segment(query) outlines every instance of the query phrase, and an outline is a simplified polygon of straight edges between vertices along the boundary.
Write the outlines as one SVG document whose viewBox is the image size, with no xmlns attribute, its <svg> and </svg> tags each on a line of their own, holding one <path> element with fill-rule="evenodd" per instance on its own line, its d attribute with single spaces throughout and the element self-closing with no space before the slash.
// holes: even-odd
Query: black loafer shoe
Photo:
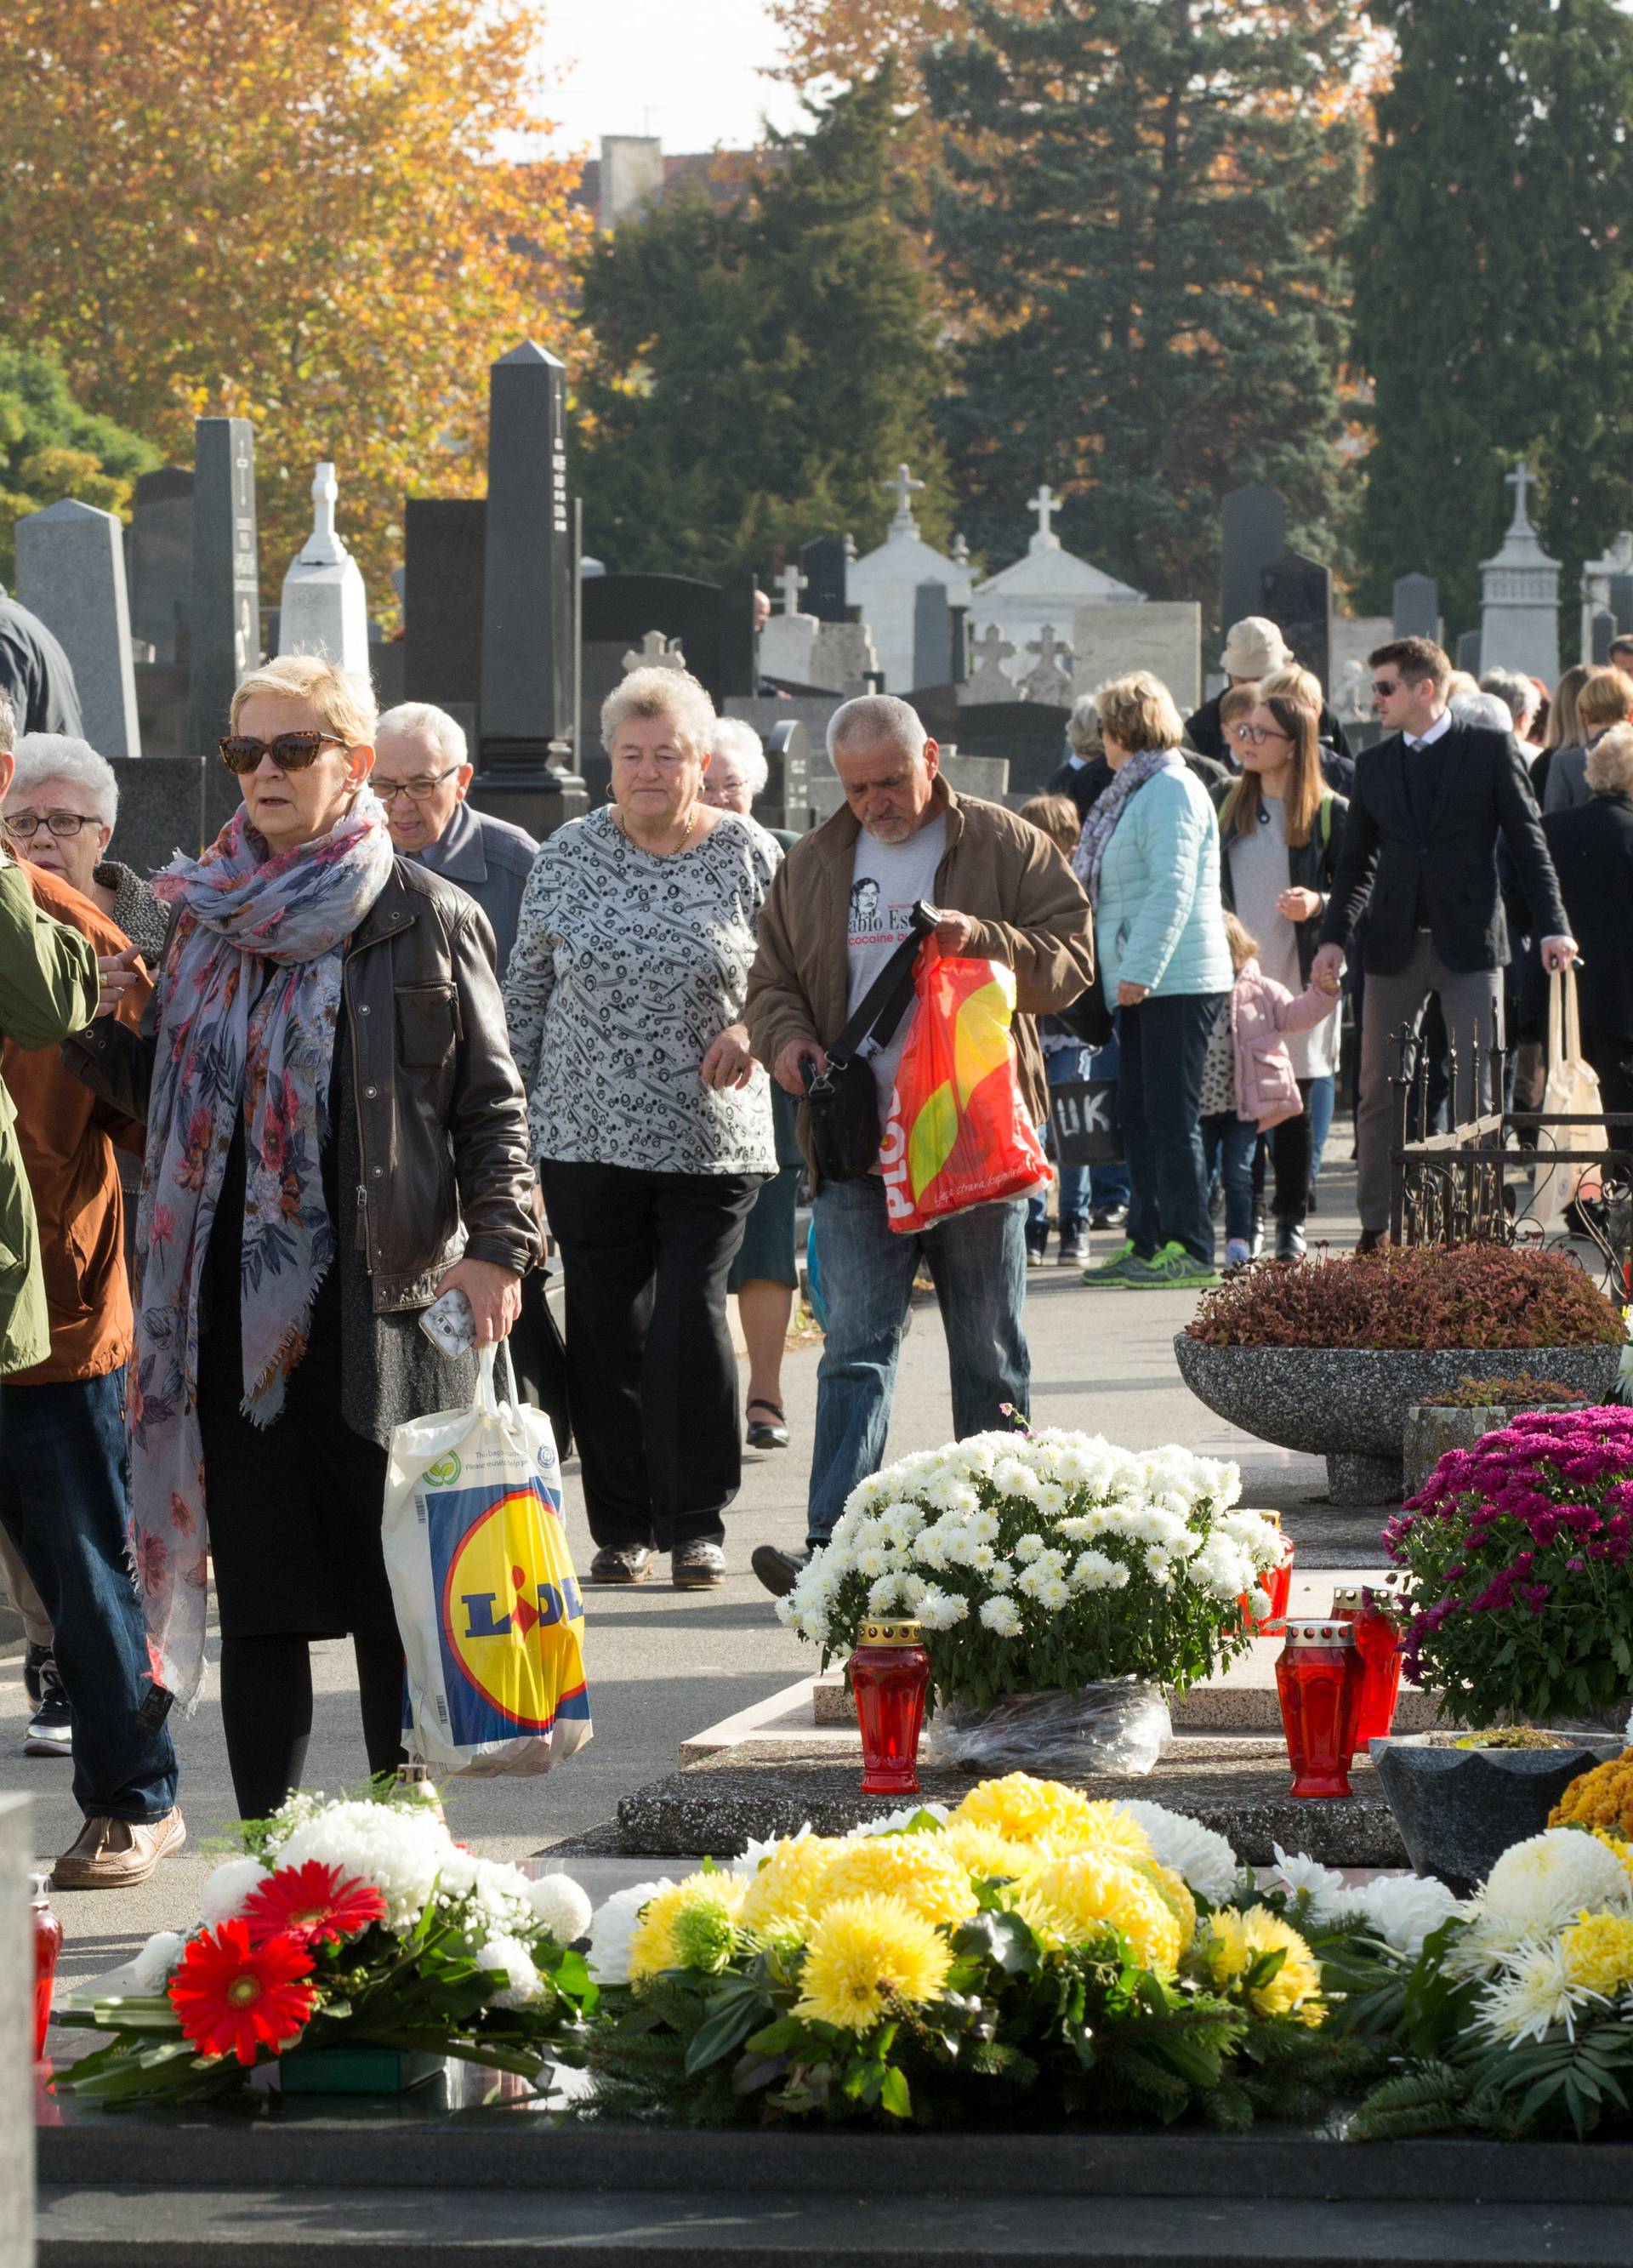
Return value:
<svg viewBox="0 0 1633 2268">
<path fill-rule="evenodd" d="M 775 1596 L 783 1596 L 791 1593 L 811 1557 L 809 1551 L 792 1551 L 778 1547 L 761 1544 L 751 1555 L 751 1568 L 763 1587 Z"/>
<path fill-rule="evenodd" d="M 790 1436 L 783 1410 L 778 1405 L 764 1399 L 754 1399 L 747 1404 L 747 1445 L 753 1448 L 763 1450 L 789 1447 Z M 754 1411 L 771 1412 L 771 1421 L 751 1415 Z"/>
<path fill-rule="evenodd" d="M 585 1580 L 592 1585 L 626 1586 L 644 1582 L 648 1579 L 654 1553 L 647 1547 L 630 1546 L 599 1550 L 593 1557 Z"/>
</svg>

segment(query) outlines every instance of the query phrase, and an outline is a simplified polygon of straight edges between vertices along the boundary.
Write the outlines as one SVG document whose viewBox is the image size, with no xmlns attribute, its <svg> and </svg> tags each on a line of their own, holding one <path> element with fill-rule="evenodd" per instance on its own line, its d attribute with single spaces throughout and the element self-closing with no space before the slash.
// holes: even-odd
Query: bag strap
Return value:
<svg viewBox="0 0 1633 2268">
<path fill-rule="evenodd" d="M 846 1059 L 856 1056 L 869 1038 L 873 1037 L 881 1051 L 889 1042 L 913 995 L 915 965 L 921 940 L 936 924 L 927 917 L 931 910 L 921 901 L 911 910 L 909 934 L 896 946 L 833 1046 L 826 1051 L 830 1058 Z"/>
<path fill-rule="evenodd" d="M 496 1344 L 487 1344 L 478 1348 L 479 1374 L 477 1391 L 477 1406 L 486 1416 L 497 1418 L 504 1409 L 515 1409 L 518 1398 L 516 1379 L 507 1339 Z M 502 1403 L 499 1397 L 496 1373 L 497 1359 L 502 1353 L 504 1360 L 506 1391 Z"/>
<path fill-rule="evenodd" d="M 1548 1062 L 1550 1066 L 1559 1064 L 1563 1059 L 1563 972 L 1556 968 L 1549 973 L 1548 1049 Z"/>
<path fill-rule="evenodd" d="M 1578 998 L 1574 965 L 1568 965 L 1563 971 L 1564 1029 L 1565 1044 L 1569 1060 L 1575 1064 L 1582 1061 Z"/>
</svg>

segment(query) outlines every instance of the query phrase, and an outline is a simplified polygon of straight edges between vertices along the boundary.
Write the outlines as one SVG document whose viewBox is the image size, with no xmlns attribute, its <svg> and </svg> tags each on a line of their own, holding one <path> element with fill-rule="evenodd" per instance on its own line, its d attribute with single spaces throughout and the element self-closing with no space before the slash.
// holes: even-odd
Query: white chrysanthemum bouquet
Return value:
<svg viewBox="0 0 1633 2268">
<path fill-rule="evenodd" d="M 816 1554 L 778 1612 L 828 1658 L 850 1653 L 864 1617 L 902 1614 L 919 1620 L 932 1664 L 933 1700 L 984 1706 L 1000 1697 L 1134 1677 L 1181 1693 L 1247 1648 L 1253 1635 L 1240 1602 L 1269 1610 L 1262 1580 L 1282 1557 L 1281 1532 L 1271 1519 L 1239 1508 L 1239 1469 L 1171 1446 L 1145 1453 L 1125 1452 L 1100 1438 L 1050 1428 L 1036 1433 L 988 1433 L 905 1458 L 863 1483 L 852 1495 L 827 1548 Z"/>
</svg>

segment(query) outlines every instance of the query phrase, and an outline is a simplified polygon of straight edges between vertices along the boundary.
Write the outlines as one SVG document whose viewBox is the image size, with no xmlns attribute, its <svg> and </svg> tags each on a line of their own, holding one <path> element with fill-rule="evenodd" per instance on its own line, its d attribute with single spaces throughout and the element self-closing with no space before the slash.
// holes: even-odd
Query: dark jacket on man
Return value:
<svg viewBox="0 0 1633 2268">
<path fill-rule="evenodd" d="M 1504 966 L 1510 952 L 1497 870 L 1497 837 L 1505 843 L 1540 936 L 1566 935 L 1569 930 L 1526 766 L 1510 733 L 1455 723 L 1428 748 L 1410 749 L 1398 733 L 1360 755 L 1332 895 L 1320 942 L 1346 945 L 1363 908 L 1370 909 L 1363 964 L 1370 973 L 1394 974 L 1407 965 L 1420 929 L 1431 932 L 1435 954 L 1447 970 L 1464 973 Z"/>
<path fill-rule="evenodd" d="M 1079 817 L 1084 821 L 1115 774 L 1102 753 L 1082 763 L 1074 763 L 1069 757 L 1047 781 L 1046 792 L 1070 796 L 1078 807 Z M 1232 775 L 1226 766 L 1183 747 L 1177 752 L 1212 799 L 1216 799 L 1229 785 Z"/>
<path fill-rule="evenodd" d="M 1200 754 L 1224 762 L 1232 772 L 1238 769 L 1232 761 L 1220 719 L 1220 706 L 1225 695 L 1223 690 L 1204 703 L 1185 723 L 1185 736 L 1189 746 Z M 1323 703 L 1319 730 L 1320 739 L 1342 756 L 1349 759 L 1350 753 L 1342 725 L 1331 707 Z M 1343 792 L 1340 782 L 1328 783 Z"/>
<path fill-rule="evenodd" d="M 1633 1040 L 1633 799 L 1623 794 L 1594 793 L 1586 803 L 1548 813 L 1541 824 L 1557 877 L 1568 928 L 1581 950 L 1576 968 L 1580 1020 L 1585 1030 Z"/>
<path fill-rule="evenodd" d="M 0 687 L 11 698 L 18 733 L 49 733 L 83 738 L 84 727 L 72 666 L 67 655 L 45 622 L 0 587 Z"/>
<path fill-rule="evenodd" d="M 463 800 L 457 805 L 442 836 L 413 854 L 419 863 L 468 893 L 482 909 L 495 935 L 497 977 L 502 984 L 516 936 L 521 901 L 540 844 L 520 827 L 478 811 Z"/>
</svg>

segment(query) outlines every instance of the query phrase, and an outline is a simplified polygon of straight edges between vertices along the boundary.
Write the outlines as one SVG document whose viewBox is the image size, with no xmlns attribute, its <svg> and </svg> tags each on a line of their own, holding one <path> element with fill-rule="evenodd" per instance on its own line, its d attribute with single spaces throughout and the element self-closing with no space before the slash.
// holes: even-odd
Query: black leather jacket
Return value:
<svg viewBox="0 0 1633 2268">
<path fill-rule="evenodd" d="M 539 1260 L 540 1248 L 522 1087 L 510 1052 L 489 924 L 473 898 L 419 865 L 398 858 L 382 892 L 346 945 L 342 981 L 363 1175 L 357 1195 L 357 1240 L 365 1255 L 376 1314 L 424 1307 L 448 1268 L 464 1253 L 526 1275 Z M 139 1035 L 110 1016 L 100 1019 L 62 1050 L 76 1074 L 128 1116 L 145 1122 L 155 1056 L 157 1018 L 151 1012 Z"/>
</svg>

